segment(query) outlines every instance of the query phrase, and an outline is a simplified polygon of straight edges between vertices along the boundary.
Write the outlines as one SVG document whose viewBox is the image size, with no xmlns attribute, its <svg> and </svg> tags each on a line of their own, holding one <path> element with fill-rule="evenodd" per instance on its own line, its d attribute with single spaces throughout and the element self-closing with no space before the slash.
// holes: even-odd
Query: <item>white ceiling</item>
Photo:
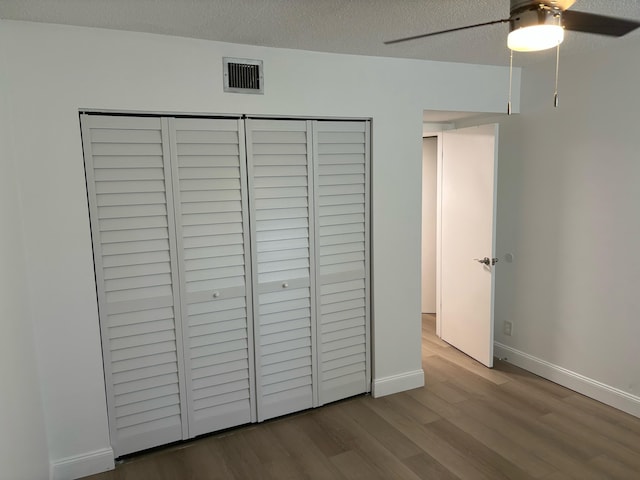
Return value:
<svg viewBox="0 0 640 480">
<path fill-rule="evenodd" d="M 382 41 L 418 34 L 509 17 L 509 0 L 0 0 L 0 19 L 55 23 L 164 34 L 246 44 L 329 52 L 499 65 L 508 65 L 508 51 L 506 46 L 507 24 L 498 24 L 385 47 Z M 572 9 L 588 12 L 631 18 L 640 21 L 640 0 L 578 0 Z M 564 54 L 583 52 L 616 44 L 617 39 L 568 31 L 562 50 Z M 537 61 L 553 53 L 547 52 L 516 55 L 515 65 L 523 65 Z M 640 35 L 640 29 L 629 35 Z"/>
</svg>

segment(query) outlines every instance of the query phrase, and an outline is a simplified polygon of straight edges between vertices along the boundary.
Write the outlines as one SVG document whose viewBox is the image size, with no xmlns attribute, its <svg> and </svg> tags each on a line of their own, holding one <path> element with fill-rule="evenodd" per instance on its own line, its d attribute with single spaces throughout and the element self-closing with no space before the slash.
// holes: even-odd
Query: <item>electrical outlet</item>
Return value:
<svg viewBox="0 0 640 480">
<path fill-rule="evenodd" d="M 509 336 L 513 335 L 512 334 L 512 322 L 508 321 L 505 321 L 503 327 L 503 331 L 504 335 Z"/>
</svg>

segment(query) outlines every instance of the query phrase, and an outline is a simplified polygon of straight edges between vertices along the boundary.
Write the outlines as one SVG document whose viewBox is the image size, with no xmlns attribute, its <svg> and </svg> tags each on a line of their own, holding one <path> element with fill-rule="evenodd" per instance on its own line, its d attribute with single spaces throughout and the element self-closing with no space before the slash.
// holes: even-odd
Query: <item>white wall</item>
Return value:
<svg viewBox="0 0 640 480">
<path fill-rule="evenodd" d="M 640 61 L 640 37 L 611 39 L 609 49 L 578 57 L 560 59 L 560 108 L 552 109 L 554 54 L 547 62 L 523 71 L 522 90 L 522 114 L 501 122 L 497 238 L 498 254 L 514 253 L 514 263 L 500 263 L 497 269 L 496 340 L 508 348 L 500 350 L 511 360 L 640 416 L 640 360 L 638 346 L 640 335 L 640 122 Z M 501 335 L 504 320 L 513 321 L 513 336 Z"/>
<path fill-rule="evenodd" d="M 422 274 L 421 309 L 422 313 L 436 313 L 436 252 L 437 170 L 437 137 L 428 137 L 423 139 L 422 164 L 423 168 L 422 173 Z"/>
<path fill-rule="evenodd" d="M 15 176 L 23 208 L 28 295 L 35 328 L 49 451 L 55 474 L 61 477 L 86 472 L 76 464 L 96 468 L 93 460 L 105 458 L 109 445 L 92 258 L 78 115 L 79 108 L 185 112 L 364 117 L 373 118 L 372 183 L 374 390 L 379 395 L 423 384 L 420 350 L 420 219 L 422 113 L 424 109 L 498 112 L 506 105 L 508 74 L 505 68 L 316 53 L 243 46 L 147 34 L 0 21 L 0 46 L 8 54 L 4 68 L 12 78 L 10 110 L 2 112 L 13 124 L 17 171 Z M 265 96 L 222 94 L 222 56 L 264 59 L 265 71 Z"/>
<path fill-rule="evenodd" d="M 49 461 L 37 369 L 33 325 L 29 312 L 21 219 L 21 208 L 15 170 L 11 134 L 11 123 L 6 115 L 0 115 L 0 324 L 0 478 L 15 480 L 36 480 L 49 478 Z M 7 110 L 8 87 L 7 70 L 3 66 L 0 70 L 0 113 Z M 3 56 L 0 50 L 0 65 L 5 65 Z"/>
</svg>

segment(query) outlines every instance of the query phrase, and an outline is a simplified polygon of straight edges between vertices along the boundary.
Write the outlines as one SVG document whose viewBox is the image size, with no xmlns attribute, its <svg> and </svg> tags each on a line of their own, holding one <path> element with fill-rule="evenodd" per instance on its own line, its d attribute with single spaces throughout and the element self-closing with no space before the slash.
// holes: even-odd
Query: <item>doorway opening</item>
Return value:
<svg viewBox="0 0 640 480">
<path fill-rule="evenodd" d="M 421 310 L 423 314 L 436 315 L 435 333 L 440 338 L 488 367 L 493 366 L 493 309 L 495 257 L 495 215 L 498 124 L 487 124 L 479 118 L 467 119 L 471 114 L 454 113 L 451 119 L 457 122 L 424 122 L 423 134 L 422 183 L 422 246 Z M 441 119 L 452 112 L 425 112 L 425 116 L 439 114 Z M 459 128 L 463 124 L 472 126 Z"/>
<path fill-rule="evenodd" d="M 421 313 L 426 314 L 436 315 L 436 267 L 437 251 L 436 247 L 437 241 L 437 207 L 438 191 L 437 186 L 438 140 L 437 136 L 423 137 L 422 154 L 422 264 Z"/>
</svg>

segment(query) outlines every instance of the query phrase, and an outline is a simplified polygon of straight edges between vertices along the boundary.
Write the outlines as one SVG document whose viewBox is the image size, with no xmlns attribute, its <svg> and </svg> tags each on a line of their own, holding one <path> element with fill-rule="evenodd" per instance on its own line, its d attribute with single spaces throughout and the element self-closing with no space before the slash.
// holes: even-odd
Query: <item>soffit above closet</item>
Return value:
<svg viewBox="0 0 640 480">
<path fill-rule="evenodd" d="M 382 41 L 503 18 L 508 15 L 508 0 L 323 0 L 206 0 L 109 0 L 0 0 L 0 19 L 53 23 L 163 34 L 243 44 L 339 53 L 496 65 L 508 65 L 509 57 L 506 45 L 507 25 L 494 25 L 386 47 Z M 640 3 L 636 0 L 577 0 L 581 11 L 640 20 Z M 615 48 L 615 43 L 622 40 L 572 32 L 566 38 L 562 48 L 564 54 L 588 52 L 600 48 Z M 516 65 L 523 65 L 537 62 L 547 58 L 549 51 L 517 56 Z M 637 38 L 639 31 L 630 35 Z"/>
</svg>

